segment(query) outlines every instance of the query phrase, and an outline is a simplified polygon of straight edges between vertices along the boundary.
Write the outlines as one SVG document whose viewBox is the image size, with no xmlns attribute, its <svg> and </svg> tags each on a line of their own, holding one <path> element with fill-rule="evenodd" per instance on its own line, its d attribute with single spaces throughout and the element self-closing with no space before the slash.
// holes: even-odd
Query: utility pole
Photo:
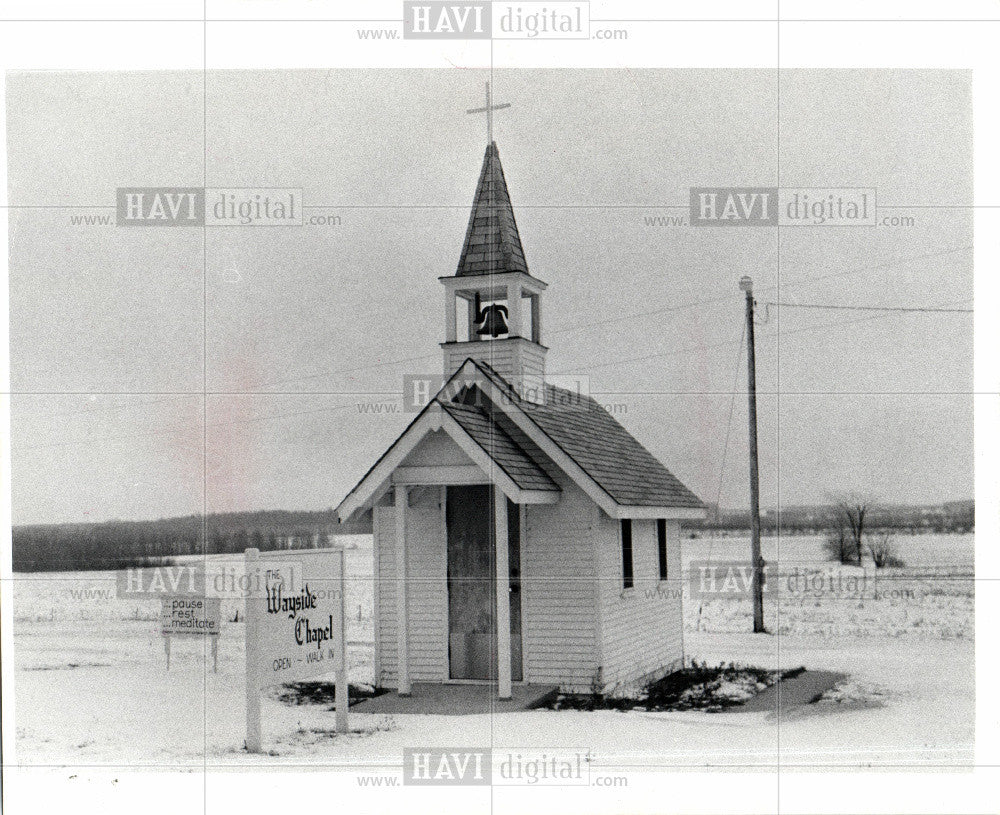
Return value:
<svg viewBox="0 0 1000 815">
<path fill-rule="evenodd" d="M 759 499 L 758 451 L 756 405 L 755 343 L 754 332 L 754 301 L 752 291 L 752 279 L 748 276 L 743 276 L 740 280 L 740 289 L 745 292 L 746 302 L 747 353 L 748 361 L 748 406 L 751 518 L 751 555 L 753 566 L 752 590 L 753 594 L 753 631 L 757 633 L 765 633 L 763 613 L 763 583 L 764 573 L 760 537 L 761 533 Z"/>
</svg>

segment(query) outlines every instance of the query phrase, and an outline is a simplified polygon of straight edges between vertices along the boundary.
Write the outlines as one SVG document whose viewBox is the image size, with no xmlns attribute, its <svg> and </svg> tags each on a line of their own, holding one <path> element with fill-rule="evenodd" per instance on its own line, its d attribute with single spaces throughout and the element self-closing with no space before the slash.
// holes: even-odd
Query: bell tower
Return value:
<svg viewBox="0 0 1000 815">
<path fill-rule="evenodd" d="M 547 285 L 529 273 L 496 143 L 490 140 L 486 150 L 457 270 L 454 276 L 439 278 L 445 287 L 445 342 L 441 343 L 444 355 L 444 373 L 447 378 L 469 357 L 485 362 L 521 393 L 537 390 L 544 379 L 546 347 L 542 343 L 542 318 L 541 297 Z"/>
</svg>

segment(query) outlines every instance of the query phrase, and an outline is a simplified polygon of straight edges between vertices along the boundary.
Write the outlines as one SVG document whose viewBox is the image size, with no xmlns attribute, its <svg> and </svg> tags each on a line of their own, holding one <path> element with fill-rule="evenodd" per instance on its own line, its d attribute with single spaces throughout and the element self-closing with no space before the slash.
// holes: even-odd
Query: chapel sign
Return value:
<svg viewBox="0 0 1000 815">
<path fill-rule="evenodd" d="M 260 574 L 258 589 L 248 592 L 246 599 L 246 651 L 247 749 L 251 752 L 260 752 L 260 691 L 264 688 L 327 673 L 336 673 L 336 723 L 338 732 L 346 732 L 348 696 L 344 602 L 344 553 L 342 549 L 292 551 L 279 553 L 269 552 L 266 568 L 259 567 L 259 550 L 249 549 L 246 553 L 246 574 Z"/>
</svg>

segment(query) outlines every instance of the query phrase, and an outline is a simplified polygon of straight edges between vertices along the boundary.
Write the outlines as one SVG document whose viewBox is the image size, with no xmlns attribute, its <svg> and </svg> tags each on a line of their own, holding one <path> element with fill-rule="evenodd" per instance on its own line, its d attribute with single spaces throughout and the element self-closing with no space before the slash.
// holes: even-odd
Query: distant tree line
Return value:
<svg viewBox="0 0 1000 815">
<path fill-rule="evenodd" d="M 972 500 L 932 506 L 891 506 L 869 504 L 864 524 L 871 530 L 890 530 L 901 533 L 935 532 L 942 533 L 959 533 L 975 531 L 975 509 Z M 765 512 L 761 519 L 761 529 L 766 534 L 796 534 L 819 533 L 838 528 L 844 521 L 843 509 L 838 501 L 827 505 L 782 508 L 780 516 L 774 512 Z M 704 521 L 687 524 L 693 527 L 721 530 L 750 530 L 750 515 L 748 510 L 720 510 L 710 507 L 708 518 Z"/>
<path fill-rule="evenodd" d="M 331 534 L 349 534 L 365 531 L 360 528 L 342 527 L 331 510 L 314 512 L 270 511 L 210 515 L 205 518 L 195 515 L 151 521 L 111 521 L 102 523 L 16 526 L 12 529 L 13 569 L 20 572 L 51 571 L 106 570 L 170 564 L 173 558 L 186 555 L 241 553 L 252 546 L 264 551 L 324 547 Z"/>
</svg>

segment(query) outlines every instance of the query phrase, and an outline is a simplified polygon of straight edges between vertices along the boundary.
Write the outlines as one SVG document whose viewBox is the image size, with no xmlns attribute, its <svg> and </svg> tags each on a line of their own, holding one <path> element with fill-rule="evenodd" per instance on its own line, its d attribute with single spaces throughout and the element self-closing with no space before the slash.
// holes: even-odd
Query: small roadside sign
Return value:
<svg viewBox="0 0 1000 815">
<path fill-rule="evenodd" d="M 218 639 L 221 629 L 221 599 L 180 595 L 162 597 L 161 610 L 161 634 L 163 635 L 168 671 L 170 666 L 171 640 L 176 637 L 200 638 L 211 637 L 213 660 L 213 669 L 217 673 L 218 659 Z"/>
</svg>

